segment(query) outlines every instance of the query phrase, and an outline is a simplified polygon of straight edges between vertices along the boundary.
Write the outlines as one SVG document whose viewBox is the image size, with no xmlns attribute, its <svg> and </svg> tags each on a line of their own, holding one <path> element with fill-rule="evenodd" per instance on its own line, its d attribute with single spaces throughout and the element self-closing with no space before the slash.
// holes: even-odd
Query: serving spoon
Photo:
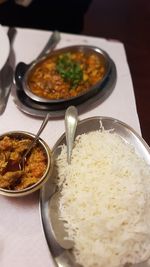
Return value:
<svg viewBox="0 0 150 267">
<path fill-rule="evenodd" d="M 17 161 L 9 159 L 7 164 L 3 171 L 3 175 L 4 174 L 7 172 L 15 172 L 21 170 L 19 171 L 23 171 L 25 167 L 25 164 L 27 156 L 34 146 L 43 130 L 44 130 L 45 126 L 46 126 L 50 116 L 50 113 L 47 113 L 37 133 L 33 139 L 32 139 L 30 144 L 29 146 L 22 156 L 21 159 L 20 159 Z M 4 155 L 5 157 L 5 154 Z"/>
<path fill-rule="evenodd" d="M 65 115 L 65 130 L 66 136 L 67 152 L 67 160 L 68 164 L 71 164 L 71 158 L 73 146 L 75 135 L 77 125 L 78 121 L 78 114 L 77 110 L 75 106 L 71 106 L 67 108 Z"/>
<path fill-rule="evenodd" d="M 34 146 L 38 139 L 40 135 L 43 131 L 48 122 L 50 114 L 48 113 L 47 113 L 37 133 L 32 141 L 29 146 L 25 153 L 23 155 L 18 165 L 20 170 L 24 170 L 25 166 L 25 164 L 27 156 L 30 152 Z"/>
</svg>

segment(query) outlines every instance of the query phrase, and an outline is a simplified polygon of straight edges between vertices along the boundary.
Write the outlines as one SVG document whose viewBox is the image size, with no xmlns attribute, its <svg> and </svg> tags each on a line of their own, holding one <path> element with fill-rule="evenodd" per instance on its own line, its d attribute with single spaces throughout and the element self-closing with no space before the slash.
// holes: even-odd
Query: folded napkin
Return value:
<svg viewBox="0 0 150 267">
<path fill-rule="evenodd" d="M 34 267 L 47 267 L 54 266 L 53 260 L 49 251 L 43 231 L 39 211 L 39 195 L 38 192 L 29 196 L 16 199 L 11 199 L 0 195 L 0 267 L 10 267 Z M 122 43 L 105 39 L 86 36 L 81 36 L 69 34 L 61 34 L 61 41 L 58 46 L 58 48 L 71 45 L 78 44 L 92 45 L 97 46 L 105 50 L 115 62 L 117 70 L 117 82 L 115 88 L 109 97 L 102 103 L 98 101 L 85 109 L 85 113 L 80 114 L 80 119 L 82 119 L 93 116 L 109 116 L 123 121 L 131 126 L 140 134 L 141 134 L 139 121 L 136 106 L 133 87 L 130 73 L 124 47 Z M 14 56 L 11 60 L 16 62 L 23 61 L 28 63 L 34 59 L 40 52 L 46 43 L 50 35 L 50 32 L 24 29 L 17 29 L 17 34 L 14 43 Z M 41 119 L 29 116 L 20 111 L 16 105 L 13 95 L 11 95 L 5 113 L 0 117 L 1 133 L 2 133 L 12 130 L 23 130 L 35 133 L 37 132 L 41 123 Z M 51 119 L 41 136 L 48 144 L 52 148 L 56 141 L 64 131 L 64 123 L 63 119 Z"/>
</svg>

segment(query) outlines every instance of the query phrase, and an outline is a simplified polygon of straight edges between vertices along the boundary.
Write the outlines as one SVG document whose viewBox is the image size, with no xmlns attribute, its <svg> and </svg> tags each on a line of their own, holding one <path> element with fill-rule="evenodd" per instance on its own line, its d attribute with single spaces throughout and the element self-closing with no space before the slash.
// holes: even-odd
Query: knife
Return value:
<svg viewBox="0 0 150 267">
<path fill-rule="evenodd" d="M 12 49 L 12 43 L 14 39 L 16 33 L 16 29 L 12 27 L 11 26 L 8 30 L 8 36 L 10 43 L 10 54 L 8 59 L 5 65 L 1 71 L 0 74 L 0 114 L 1 116 L 4 112 L 5 111 L 8 100 L 12 85 L 13 85 L 13 68 L 10 63 L 10 57 Z"/>
</svg>

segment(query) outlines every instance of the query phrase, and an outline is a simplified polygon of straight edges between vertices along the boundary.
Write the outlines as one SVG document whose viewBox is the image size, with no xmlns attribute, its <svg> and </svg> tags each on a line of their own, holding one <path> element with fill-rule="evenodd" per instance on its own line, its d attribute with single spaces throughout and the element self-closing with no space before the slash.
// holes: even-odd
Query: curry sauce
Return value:
<svg viewBox="0 0 150 267">
<path fill-rule="evenodd" d="M 94 85 L 98 82 L 102 80 L 105 74 L 105 68 L 104 61 L 103 57 L 93 52 L 86 53 L 82 51 L 74 51 L 53 55 L 48 57 L 33 68 L 28 78 L 27 83 L 29 88 L 32 93 L 38 96 L 43 98 L 52 100 L 59 99 L 66 99 L 77 96 L 85 92 Z"/>
<path fill-rule="evenodd" d="M 24 170 L 15 169 L 22 156 L 28 148 L 31 142 L 31 139 L 27 138 L 17 138 L 6 136 L 4 136 L 0 141 L 0 188 L 11 190 L 21 190 L 29 187 L 38 182 L 41 178 L 45 172 L 47 165 L 47 158 L 45 153 L 41 145 L 37 143 L 31 151 L 31 153 L 27 157 Z"/>
</svg>

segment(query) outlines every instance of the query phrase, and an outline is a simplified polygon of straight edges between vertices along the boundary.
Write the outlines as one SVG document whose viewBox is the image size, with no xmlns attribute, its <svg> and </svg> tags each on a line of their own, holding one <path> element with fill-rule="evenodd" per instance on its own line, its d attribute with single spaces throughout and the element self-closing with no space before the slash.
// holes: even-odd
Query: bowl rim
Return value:
<svg viewBox="0 0 150 267">
<path fill-rule="evenodd" d="M 22 87 L 27 96 L 33 100 L 34 101 L 41 103 L 50 104 L 63 103 L 74 100 L 77 100 L 88 93 L 92 91 L 98 87 L 100 88 L 100 86 L 104 83 L 108 76 L 110 72 L 111 68 L 111 59 L 107 52 L 100 48 L 96 46 L 90 45 L 71 45 L 73 46 L 62 47 L 64 48 L 57 49 L 39 59 L 35 60 L 28 69 L 25 74 L 22 80 Z M 31 91 L 28 85 L 28 77 L 33 69 L 43 61 L 52 56 L 55 55 L 65 52 L 70 51 L 74 51 L 78 50 L 88 51 L 92 51 L 98 55 L 100 55 L 104 58 L 106 66 L 106 71 L 104 77 L 99 81 L 95 84 L 93 86 L 89 87 L 89 89 L 74 97 L 58 99 L 48 99 L 38 96 Z"/>
<path fill-rule="evenodd" d="M 38 141 L 46 153 L 47 161 L 47 166 L 45 171 L 41 178 L 40 177 L 39 181 L 32 185 L 24 189 L 18 190 L 13 190 L 5 189 L 0 187 L 0 195 L 11 196 L 11 197 L 24 196 L 36 191 L 41 188 L 42 185 L 46 182 L 49 177 L 51 172 L 52 172 L 52 168 L 53 164 L 52 155 L 51 151 L 48 145 L 43 139 L 39 137 Z M 25 131 L 8 131 L 10 132 L 6 132 L 0 135 L 0 140 L 5 136 L 15 136 L 20 135 L 25 136 L 31 138 L 31 139 L 35 137 L 35 135 L 36 134 Z"/>
</svg>

